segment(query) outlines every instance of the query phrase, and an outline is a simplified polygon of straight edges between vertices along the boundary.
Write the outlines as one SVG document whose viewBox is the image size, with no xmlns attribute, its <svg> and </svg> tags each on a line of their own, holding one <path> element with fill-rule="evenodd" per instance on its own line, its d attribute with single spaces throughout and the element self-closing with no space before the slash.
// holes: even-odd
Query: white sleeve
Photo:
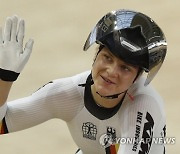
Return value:
<svg viewBox="0 0 180 154">
<path fill-rule="evenodd" d="M 76 113 L 79 108 L 79 103 L 78 101 L 79 97 L 79 93 L 76 89 L 78 88 L 73 84 L 71 78 L 64 78 L 66 79 L 61 79 L 50 82 L 31 95 L 31 96 L 20 99 L 10 102 L 8 102 L 7 106 L 7 110 L 5 118 L 7 126 L 9 132 L 12 132 L 22 130 L 37 125 L 46 121 L 53 118 L 59 118 L 66 121 L 71 120 Z"/>
<path fill-rule="evenodd" d="M 51 85 L 49 84 L 44 87 L 38 90 L 38 91 L 27 97 L 15 100 L 7 103 L 7 111 L 5 117 L 6 122 L 7 126 L 9 132 L 12 132 L 22 130 L 39 124 L 48 120 L 53 116 L 50 111 L 50 110 L 47 105 L 48 105 L 46 101 L 45 101 L 48 96 L 47 95 Z"/>
<path fill-rule="evenodd" d="M 0 108 L 0 121 L 3 119 L 6 113 L 7 109 L 7 103 L 3 104 Z"/>
<path fill-rule="evenodd" d="M 163 128 L 165 124 L 165 119 L 164 112 L 162 108 L 161 103 L 157 102 L 153 97 L 145 95 L 142 94 L 135 97 L 135 100 L 127 105 L 124 109 L 124 120 L 121 137 L 125 138 L 134 139 L 131 143 L 120 144 L 120 147 L 118 151 L 118 154 L 163 154 L 164 150 L 164 145 L 162 142 L 161 138 L 163 137 L 162 134 Z M 159 143 L 155 143 L 154 140 L 155 138 L 159 138 Z"/>
</svg>

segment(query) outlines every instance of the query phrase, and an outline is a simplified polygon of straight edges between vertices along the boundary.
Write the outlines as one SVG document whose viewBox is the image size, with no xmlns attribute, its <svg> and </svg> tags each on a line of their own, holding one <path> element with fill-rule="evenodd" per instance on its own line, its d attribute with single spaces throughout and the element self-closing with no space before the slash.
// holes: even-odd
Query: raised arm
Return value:
<svg viewBox="0 0 180 154">
<path fill-rule="evenodd" d="M 0 107 L 3 106 L 3 105 L 6 101 L 10 90 L 13 83 L 14 82 L 8 82 L 1 80 L 0 81 Z"/>
<path fill-rule="evenodd" d="M 20 19 L 19 20 L 17 16 L 12 16 L 14 17 L 8 17 L 6 20 L 4 30 L 0 27 L 0 120 L 2 120 L 6 111 L 6 105 L 5 103 L 8 97 L 9 92 L 13 82 L 17 79 L 20 73 L 29 59 L 32 49 L 33 45 L 33 41 L 31 38 L 26 44 L 24 49 L 23 46 L 23 42 L 25 29 L 24 20 Z"/>
</svg>

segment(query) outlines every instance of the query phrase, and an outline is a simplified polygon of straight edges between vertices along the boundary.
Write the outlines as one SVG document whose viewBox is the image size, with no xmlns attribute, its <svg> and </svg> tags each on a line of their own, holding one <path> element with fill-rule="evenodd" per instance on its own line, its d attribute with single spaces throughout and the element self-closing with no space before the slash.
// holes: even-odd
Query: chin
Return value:
<svg viewBox="0 0 180 154">
<path fill-rule="evenodd" d="M 112 92 L 114 91 L 110 90 L 109 90 L 105 88 L 100 86 L 101 87 L 96 88 L 96 93 L 97 91 L 100 95 L 105 96 L 112 95 Z"/>
</svg>

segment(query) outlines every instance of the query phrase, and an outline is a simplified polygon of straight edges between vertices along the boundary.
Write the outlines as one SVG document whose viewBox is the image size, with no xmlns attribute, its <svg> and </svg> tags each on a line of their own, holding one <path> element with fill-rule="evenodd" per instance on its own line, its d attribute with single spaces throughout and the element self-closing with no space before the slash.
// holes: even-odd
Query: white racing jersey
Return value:
<svg viewBox="0 0 180 154">
<path fill-rule="evenodd" d="M 13 132 L 25 129 L 39 124 L 53 118 L 58 118 L 63 120 L 66 122 L 73 139 L 83 154 L 161 154 L 165 154 L 165 149 L 164 144 L 162 139 L 165 137 L 165 116 L 163 102 L 161 98 L 155 90 L 149 85 L 145 87 L 144 84 L 144 78 L 142 77 L 137 80 L 128 91 L 123 100 L 116 106 L 109 109 L 98 106 L 94 100 L 91 93 L 90 86 L 83 87 L 78 85 L 85 83 L 91 71 L 87 71 L 72 77 L 58 79 L 50 82 L 28 97 L 23 98 L 7 103 L 7 110 L 5 117 L 6 124 L 9 132 Z M 1 108 L 1 113 L 6 113 Z"/>
</svg>

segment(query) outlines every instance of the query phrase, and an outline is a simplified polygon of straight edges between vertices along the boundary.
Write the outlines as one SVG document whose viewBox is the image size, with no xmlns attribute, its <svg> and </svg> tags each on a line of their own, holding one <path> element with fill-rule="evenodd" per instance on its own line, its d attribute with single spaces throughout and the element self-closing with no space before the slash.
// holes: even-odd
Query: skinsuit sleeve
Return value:
<svg viewBox="0 0 180 154">
<path fill-rule="evenodd" d="M 30 96 L 12 101 L 7 103 L 7 106 L 3 106 L 2 112 L 6 109 L 7 109 L 5 116 L 5 117 L 1 123 L 1 135 L 3 132 L 8 133 L 4 131 L 6 125 L 8 132 L 13 132 L 21 130 L 32 127 L 53 118 L 59 118 L 65 121 L 67 121 L 71 120 L 76 113 L 80 107 L 79 105 L 79 101 L 78 101 L 81 97 L 78 91 L 76 89 L 78 88 L 74 84 L 71 77 L 68 78 L 60 79 L 52 81 L 42 87 Z"/>
</svg>

